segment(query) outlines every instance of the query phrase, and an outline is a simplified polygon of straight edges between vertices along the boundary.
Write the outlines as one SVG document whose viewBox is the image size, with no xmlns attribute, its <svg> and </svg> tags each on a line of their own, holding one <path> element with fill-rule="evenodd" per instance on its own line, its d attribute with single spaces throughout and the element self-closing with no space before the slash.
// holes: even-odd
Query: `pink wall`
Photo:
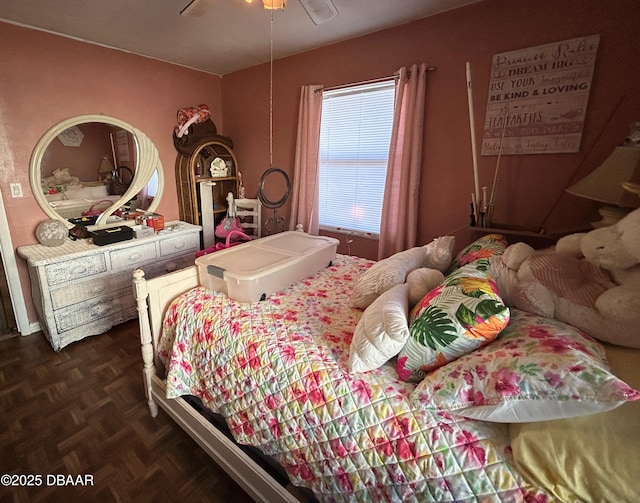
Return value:
<svg viewBox="0 0 640 503">
<path fill-rule="evenodd" d="M 7 24 L 0 22 L 0 58 L 2 69 L 0 80 L 0 183 L 14 247 L 37 243 L 34 233 L 37 224 L 46 217 L 33 198 L 29 185 L 29 162 L 32 150 L 42 135 L 57 122 L 73 116 L 87 114 L 103 114 L 121 119 L 144 132 L 158 147 L 165 174 L 165 192 L 158 211 L 170 219 L 179 219 L 174 171 L 176 153 L 172 140 L 172 130 L 175 125 L 177 108 L 206 102 L 210 107 L 218 129 L 222 130 L 221 109 L 221 79 L 216 76 L 145 58 Z M 30 290 L 25 260 L 17 258 L 30 320 L 35 321 L 36 317 L 30 301 Z M 21 182 L 25 197 L 12 199 L 8 185 L 13 182 Z"/>
<path fill-rule="evenodd" d="M 452 233 L 468 224 L 470 194 L 474 188 L 464 62 L 470 61 L 473 73 L 476 138 L 480 145 L 487 96 L 490 64 L 494 54 L 592 34 L 600 34 L 600 45 L 580 153 L 502 156 L 501 177 L 494 220 L 508 226 L 553 232 L 577 229 L 592 220 L 595 205 L 564 192 L 565 187 L 597 166 L 628 133 L 630 122 L 640 120 L 640 100 L 637 95 L 640 75 L 640 3 L 634 0 L 603 2 L 576 0 L 539 0 L 533 1 L 487 0 L 480 3 L 367 36 L 276 61 L 274 67 L 274 164 L 292 174 L 299 92 L 301 86 L 307 84 L 339 85 L 390 75 L 401 66 L 424 61 L 438 68 L 429 75 L 423 160 L 420 241 L 427 242 L 435 236 Z M 225 75 L 222 83 L 225 133 L 235 139 L 235 150 L 249 196 L 255 193 L 260 175 L 269 166 L 268 120 L 269 64 Z M 491 186 L 497 157 L 479 157 L 480 184 Z M 356 239 L 351 248 L 352 253 L 375 257 L 375 242 Z M 274 32 L 277 45 L 278 22 L 276 17 Z M 347 252 L 343 243 L 338 251 Z"/>
</svg>

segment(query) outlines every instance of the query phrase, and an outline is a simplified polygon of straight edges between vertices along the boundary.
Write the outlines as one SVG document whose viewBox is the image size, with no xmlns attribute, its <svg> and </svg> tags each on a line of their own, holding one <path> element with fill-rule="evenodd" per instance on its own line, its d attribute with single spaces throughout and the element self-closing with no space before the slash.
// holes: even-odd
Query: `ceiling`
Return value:
<svg viewBox="0 0 640 503">
<path fill-rule="evenodd" d="M 285 10 L 268 11 L 263 8 L 261 0 L 255 0 L 250 4 L 243 0 L 214 0 L 210 8 L 201 17 L 181 16 L 180 12 L 189 4 L 189 0 L 0 0 L 0 20 L 118 49 L 215 74 L 222 75 L 270 61 L 271 16 L 273 12 L 273 53 L 275 59 L 378 31 L 476 2 L 481 0 L 332 0 L 339 16 L 319 25 L 314 24 L 298 0 L 289 0 Z"/>
</svg>

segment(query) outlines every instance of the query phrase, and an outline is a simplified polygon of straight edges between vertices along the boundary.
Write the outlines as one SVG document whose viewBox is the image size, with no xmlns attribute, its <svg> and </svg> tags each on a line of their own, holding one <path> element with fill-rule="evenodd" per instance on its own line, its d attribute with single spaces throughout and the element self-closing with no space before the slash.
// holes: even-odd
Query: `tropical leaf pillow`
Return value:
<svg viewBox="0 0 640 503">
<path fill-rule="evenodd" d="M 492 233 L 479 238 L 460 251 L 452 261 L 450 266 L 445 275 L 447 275 L 453 272 L 457 269 L 465 265 L 473 262 L 479 259 L 488 258 L 494 255 L 502 255 L 509 244 L 501 234 Z"/>
<path fill-rule="evenodd" d="M 489 264 L 487 259 L 479 259 L 458 269 L 447 277 L 440 285 L 428 293 L 415 307 L 410 314 L 409 323 L 409 338 L 399 354 L 397 367 L 399 376 L 402 380 L 422 380 L 427 373 L 476 349 L 492 341 L 508 323 L 510 314 L 497 292 L 497 287 L 489 272 Z"/>
</svg>

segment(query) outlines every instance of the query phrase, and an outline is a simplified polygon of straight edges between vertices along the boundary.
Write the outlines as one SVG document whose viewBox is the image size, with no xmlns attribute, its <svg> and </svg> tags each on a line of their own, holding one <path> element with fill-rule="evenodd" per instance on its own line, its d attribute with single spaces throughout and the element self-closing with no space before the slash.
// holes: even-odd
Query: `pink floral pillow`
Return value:
<svg viewBox="0 0 640 503">
<path fill-rule="evenodd" d="M 489 421 L 512 423 L 550 420 L 598 413 L 613 409 L 626 402 L 640 399 L 640 392 L 632 388 L 609 371 L 602 345 L 576 328 L 561 322 L 512 309 L 510 323 L 497 339 L 482 348 L 430 373 L 413 392 L 412 399 L 416 405 L 428 410 L 447 410 L 462 416 Z"/>
<path fill-rule="evenodd" d="M 488 234 L 478 239 L 467 246 L 459 252 L 452 262 L 447 272 L 449 274 L 458 268 L 467 264 L 483 258 L 488 258 L 494 255 L 501 255 L 507 247 L 508 243 L 502 234 Z"/>
<path fill-rule="evenodd" d="M 480 259 L 458 269 L 451 274 L 437 287 L 429 292 L 414 308 L 410 314 L 409 323 L 409 337 L 399 354 L 397 366 L 400 379 L 419 381 L 425 377 L 426 373 L 478 348 L 492 341 L 509 322 L 509 310 L 502 301 L 497 291 L 497 287 L 489 272 L 489 262 L 485 259 Z"/>
</svg>

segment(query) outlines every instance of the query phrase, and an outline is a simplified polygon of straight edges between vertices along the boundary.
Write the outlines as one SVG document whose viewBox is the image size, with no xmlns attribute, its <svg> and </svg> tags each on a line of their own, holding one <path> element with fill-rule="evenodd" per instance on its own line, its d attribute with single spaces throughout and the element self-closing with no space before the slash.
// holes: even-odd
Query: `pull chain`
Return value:
<svg viewBox="0 0 640 503">
<path fill-rule="evenodd" d="M 270 163 L 270 167 L 273 167 L 273 35 L 274 15 L 273 10 L 271 10 L 270 23 L 270 85 L 269 108 L 269 147 Z"/>
</svg>

